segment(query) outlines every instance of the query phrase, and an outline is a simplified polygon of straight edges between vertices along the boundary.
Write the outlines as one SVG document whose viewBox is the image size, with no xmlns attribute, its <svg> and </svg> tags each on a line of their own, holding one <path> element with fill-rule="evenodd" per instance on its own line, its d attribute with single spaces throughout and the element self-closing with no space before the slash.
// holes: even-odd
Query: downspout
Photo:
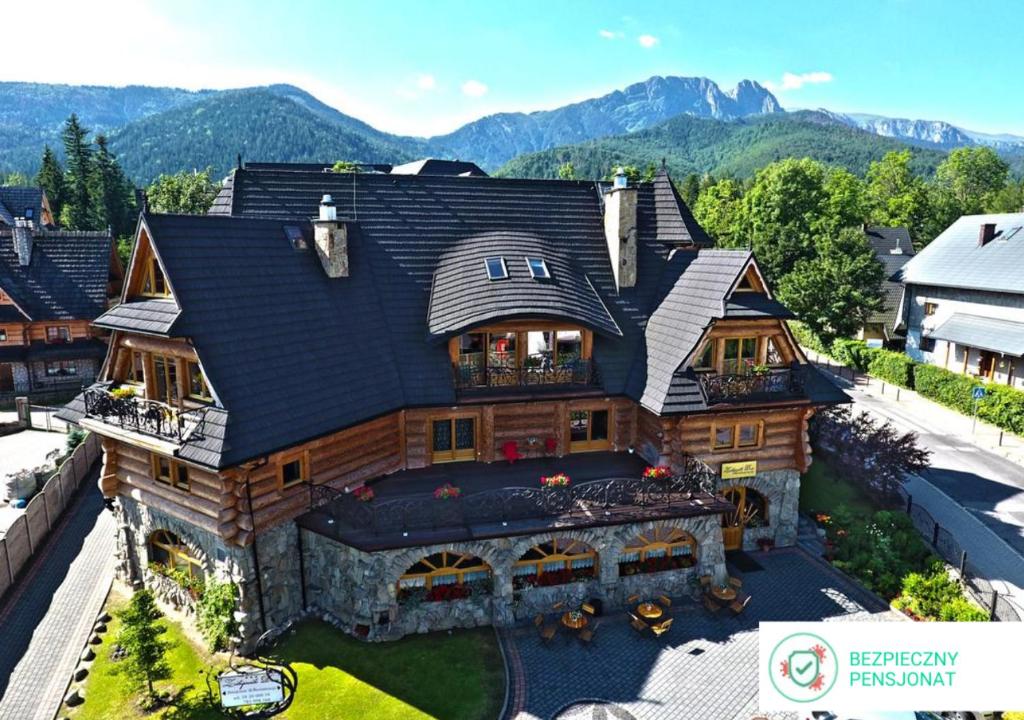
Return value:
<svg viewBox="0 0 1024 720">
<path fill-rule="evenodd" d="M 261 569 L 257 546 L 257 537 L 256 526 L 252 507 L 251 488 L 251 478 L 248 472 L 246 474 L 246 490 L 248 511 L 253 531 L 252 551 L 256 574 L 257 591 L 261 616 L 261 624 L 263 632 L 267 632 L 267 625 L 265 604 L 262 584 Z"/>
</svg>

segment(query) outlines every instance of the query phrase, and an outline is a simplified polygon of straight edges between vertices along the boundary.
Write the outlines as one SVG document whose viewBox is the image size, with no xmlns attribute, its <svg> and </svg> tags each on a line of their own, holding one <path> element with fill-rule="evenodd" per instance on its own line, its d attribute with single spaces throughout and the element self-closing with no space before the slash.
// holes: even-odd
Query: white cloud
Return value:
<svg viewBox="0 0 1024 720">
<path fill-rule="evenodd" d="M 428 91 L 436 88 L 436 80 L 434 76 L 429 74 L 422 74 L 417 78 L 416 83 L 417 87 L 421 90 Z"/>
<path fill-rule="evenodd" d="M 483 96 L 487 93 L 489 89 L 487 85 L 477 80 L 469 80 L 462 84 L 461 89 L 463 94 L 470 97 L 478 98 Z"/>
<path fill-rule="evenodd" d="M 607 29 L 603 29 L 598 31 L 598 35 L 604 39 L 613 40 L 621 38 L 624 34 L 622 32 L 606 30 Z"/>
<path fill-rule="evenodd" d="M 796 74 L 788 72 L 783 73 L 781 82 L 767 81 L 762 83 L 766 88 L 774 92 L 782 92 L 790 90 L 797 90 L 801 88 L 806 84 L 820 84 L 832 82 L 834 78 L 831 73 L 823 71 L 815 71 L 806 73 Z"/>
<path fill-rule="evenodd" d="M 659 43 L 659 39 L 653 35 L 646 34 L 638 36 L 638 41 L 641 46 L 645 48 L 651 48 Z"/>
</svg>

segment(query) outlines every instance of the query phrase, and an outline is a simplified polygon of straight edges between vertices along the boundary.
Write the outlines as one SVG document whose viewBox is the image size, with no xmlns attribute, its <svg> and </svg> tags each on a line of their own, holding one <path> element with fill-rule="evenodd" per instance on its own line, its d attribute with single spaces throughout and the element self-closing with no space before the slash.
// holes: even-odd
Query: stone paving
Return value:
<svg viewBox="0 0 1024 720">
<path fill-rule="evenodd" d="M 681 718 L 688 720 L 750 720 L 757 715 L 757 686 L 758 622 L 776 620 L 890 620 L 894 617 L 882 601 L 801 549 L 791 548 L 750 554 L 764 569 L 742 573 L 731 568 L 731 574 L 744 578 L 743 590 L 754 598 L 741 618 L 713 617 L 689 599 L 673 598 L 673 626 L 664 638 L 640 637 L 629 627 L 621 611 L 601 619 L 592 647 L 584 647 L 565 630 L 546 647 L 532 625 L 503 631 L 502 638 L 511 663 L 513 681 L 512 706 L 506 717 L 518 720 L 578 719 L 594 717 L 646 720 Z M 789 718 L 785 713 L 771 718 Z"/>
<path fill-rule="evenodd" d="M 71 506 L 62 524 L 55 529 L 40 555 L 36 557 L 0 608 L 0 720 L 52 720 L 61 704 L 68 682 L 99 613 L 112 581 L 115 529 L 112 515 L 105 511 L 95 483 L 98 470 L 94 470 Z"/>
</svg>

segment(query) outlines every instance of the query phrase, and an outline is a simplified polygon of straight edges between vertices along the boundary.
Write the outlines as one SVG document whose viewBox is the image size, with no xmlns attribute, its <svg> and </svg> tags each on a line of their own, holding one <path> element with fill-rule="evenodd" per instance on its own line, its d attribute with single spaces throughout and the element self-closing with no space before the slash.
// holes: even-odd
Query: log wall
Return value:
<svg viewBox="0 0 1024 720">
<path fill-rule="evenodd" d="M 807 421 L 810 416 L 811 408 L 785 408 L 787 409 L 726 413 L 691 416 L 675 421 L 669 418 L 662 418 L 670 433 L 673 455 L 689 454 L 702 460 L 718 473 L 723 463 L 756 460 L 758 464 L 758 471 L 789 469 L 804 471 L 809 463 L 810 453 L 807 436 Z M 754 423 L 764 422 L 760 447 L 740 448 L 716 451 L 712 449 L 712 428 L 713 424 Z"/>
</svg>

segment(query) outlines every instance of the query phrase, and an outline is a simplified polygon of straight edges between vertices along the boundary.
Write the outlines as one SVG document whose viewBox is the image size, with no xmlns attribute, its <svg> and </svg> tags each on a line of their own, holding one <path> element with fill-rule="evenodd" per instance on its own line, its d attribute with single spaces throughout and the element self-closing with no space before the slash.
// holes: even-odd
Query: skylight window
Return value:
<svg viewBox="0 0 1024 720">
<path fill-rule="evenodd" d="M 485 259 L 485 266 L 487 274 L 489 280 L 507 279 L 508 275 L 507 268 L 503 257 L 490 257 Z"/>
<path fill-rule="evenodd" d="M 541 258 L 526 257 L 526 262 L 530 271 L 531 275 L 534 279 L 550 279 L 550 273 L 544 260 Z"/>
</svg>

